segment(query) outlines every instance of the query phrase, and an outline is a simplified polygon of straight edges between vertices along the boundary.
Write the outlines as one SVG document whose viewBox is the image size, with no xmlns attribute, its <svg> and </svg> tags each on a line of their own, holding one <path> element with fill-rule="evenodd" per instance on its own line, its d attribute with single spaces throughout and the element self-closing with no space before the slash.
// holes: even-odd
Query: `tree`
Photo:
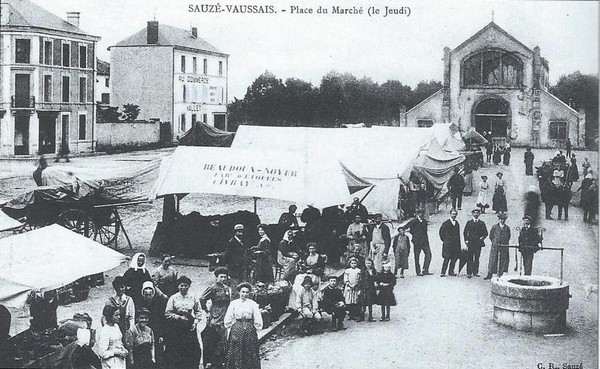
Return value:
<svg viewBox="0 0 600 369">
<path fill-rule="evenodd" d="M 122 121 L 127 122 L 134 122 L 137 118 L 140 112 L 140 109 L 138 105 L 130 104 L 123 105 Z"/>
<path fill-rule="evenodd" d="M 266 71 L 258 77 L 248 89 L 244 99 L 247 104 L 247 112 L 249 120 L 259 125 L 268 125 L 266 126 L 280 125 L 284 118 L 281 113 L 284 108 L 285 92 L 285 87 L 281 80 L 269 71 Z"/>
<path fill-rule="evenodd" d="M 584 109 L 586 114 L 586 144 L 591 145 L 598 136 L 598 120 L 599 106 L 598 102 L 599 94 L 599 79 L 597 75 L 582 74 L 579 70 L 568 75 L 562 75 L 556 85 L 550 87 L 549 91 L 561 100 L 576 110 Z"/>
<path fill-rule="evenodd" d="M 411 101 L 407 106 L 407 110 L 415 106 L 439 90 L 443 87 L 442 83 L 439 81 L 431 80 L 429 81 L 422 81 L 418 83 L 417 87 L 413 90 L 412 95 Z"/>
<path fill-rule="evenodd" d="M 118 107 L 112 106 L 108 106 L 98 103 L 97 104 L 97 122 L 111 123 L 120 122 L 120 118 L 121 114 L 118 110 Z"/>
</svg>

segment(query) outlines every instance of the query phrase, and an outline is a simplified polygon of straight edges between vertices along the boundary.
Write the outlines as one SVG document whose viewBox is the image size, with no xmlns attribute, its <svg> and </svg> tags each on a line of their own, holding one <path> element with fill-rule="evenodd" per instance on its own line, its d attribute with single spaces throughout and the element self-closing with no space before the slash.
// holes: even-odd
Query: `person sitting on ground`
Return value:
<svg viewBox="0 0 600 369">
<path fill-rule="evenodd" d="M 321 321 L 321 316 L 318 310 L 317 294 L 314 288 L 313 282 L 310 276 L 305 276 L 302 285 L 302 291 L 297 296 L 296 304 L 298 313 L 302 319 L 301 328 L 306 335 L 312 328 L 315 321 Z"/>
<path fill-rule="evenodd" d="M 284 213 L 282 213 L 279 219 L 278 224 L 283 226 L 286 228 L 297 227 L 295 228 L 299 227 L 298 222 L 298 221 L 295 214 L 297 210 L 297 206 L 293 204 L 288 207 L 288 212 Z"/>
<path fill-rule="evenodd" d="M 341 329 L 345 329 L 343 322 L 346 312 L 345 300 L 342 291 L 336 287 L 337 283 L 337 277 L 334 275 L 330 275 L 327 279 L 328 283 L 327 287 L 323 289 L 321 301 L 319 303 L 320 310 L 332 316 L 332 330 L 336 331 Z"/>
<path fill-rule="evenodd" d="M 102 369 L 101 359 L 96 355 L 92 349 L 95 343 L 91 330 L 79 328 L 77 331 L 77 346 L 70 355 L 70 369 Z"/>
</svg>

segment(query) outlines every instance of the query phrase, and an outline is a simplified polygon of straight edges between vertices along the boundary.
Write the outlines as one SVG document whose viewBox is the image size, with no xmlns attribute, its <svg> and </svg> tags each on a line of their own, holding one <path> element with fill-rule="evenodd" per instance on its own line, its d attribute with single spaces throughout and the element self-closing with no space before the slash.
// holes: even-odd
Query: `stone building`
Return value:
<svg viewBox="0 0 600 369">
<path fill-rule="evenodd" d="M 428 126 L 440 122 L 457 124 L 462 133 L 473 128 L 480 133 L 490 134 L 494 137 L 507 137 L 515 146 L 558 147 L 562 146 L 569 137 L 574 147 L 585 147 L 585 114 L 574 110 L 548 92 L 549 82 L 549 62 L 542 57 L 538 46 L 531 49 L 513 37 L 493 22 L 492 22 L 451 51 L 447 46 L 444 50 L 444 69 L 443 88 L 405 113 L 401 115 L 401 126 Z"/>
<path fill-rule="evenodd" d="M 79 12 L 68 12 L 66 21 L 27 0 L 1 0 L 0 29 L 0 156 L 30 155 L 55 153 L 60 149 L 76 152 L 92 151 L 94 147 L 94 96 L 95 50 L 99 37 L 90 35 L 79 29 Z"/>
<path fill-rule="evenodd" d="M 96 86 L 95 89 L 95 102 L 99 102 L 104 105 L 110 105 L 110 64 L 104 61 L 97 58 Z"/>
<path fill-rule="evenodd" d="M 197 35 L 197 28 L 193 28 L 189 31 L 166 25 L 159 25 L 158 21 L 149 21 L 146 28 L 110 47 L 111 59 L 110 63 L 111 69 L 110 93 L 111 105 L 120 107 L 129 103 L 138 105 L 140 109 L 139 119 L 151 120 L 156 118 L 162 122 L 171 122 L 172 132 L 175 141 L 197 121 L 200 121 L 223 130 L 227 128 L 226 120 L 228 85 L 228 54 L 223 53 Z"/>
</svg>

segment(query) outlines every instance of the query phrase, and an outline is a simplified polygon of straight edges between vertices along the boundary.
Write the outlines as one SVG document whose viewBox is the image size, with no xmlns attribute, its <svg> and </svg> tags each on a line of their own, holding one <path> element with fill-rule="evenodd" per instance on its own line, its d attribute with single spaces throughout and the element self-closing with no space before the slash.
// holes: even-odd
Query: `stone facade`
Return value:
<svg viewBox="0 0 600 369">
<path fill-rule="evenodd" d="M 549 70 L 548 62 L 541 56 L 539 47 L 530 49 L 492 22 L 453 50 L 444 48 L 444 76 L 442 89 L 404 114 L 401 125 L 408 126 L 420 126 L 430 119 L 435 123 L 456 123 L 463 133 L 475 128 L 480 134 L 486 132 L 494 137 L 508 137 L 513 145 L 522 146 L 530 145 L 534 147 L 561 147 L 569 137 L 574 147 L 583 147 L 585 143 L 585 115 L 570 108 L 548 92 L 549 82 L 548 78 Z"/>
</svg>

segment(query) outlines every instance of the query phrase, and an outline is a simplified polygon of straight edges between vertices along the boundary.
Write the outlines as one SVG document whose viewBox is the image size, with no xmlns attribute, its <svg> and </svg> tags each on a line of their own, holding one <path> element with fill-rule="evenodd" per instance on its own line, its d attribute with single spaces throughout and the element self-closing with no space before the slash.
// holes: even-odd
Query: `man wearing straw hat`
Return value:
<svg viewBox="0 0 600 369">
<path fill-rule="evenodd" d="M 509 245 L 510 238 L 511 236 L 510 227 L 506 225 L 506 221 L 507 217 L 506 213 L 498 213 L 498 223 L 493 225 L 490 230 L 489 235 L 491 242 L 491 248 L 489 257 L 488 270 L 485 280 L 491 279 L 492 275 L 497 273 L 498 277 L 502 276 L 502 274 L 508 272 L 509 258 L 509 249 L 505 247 L 498 247 L 501 245 Z"/>
</svg>

